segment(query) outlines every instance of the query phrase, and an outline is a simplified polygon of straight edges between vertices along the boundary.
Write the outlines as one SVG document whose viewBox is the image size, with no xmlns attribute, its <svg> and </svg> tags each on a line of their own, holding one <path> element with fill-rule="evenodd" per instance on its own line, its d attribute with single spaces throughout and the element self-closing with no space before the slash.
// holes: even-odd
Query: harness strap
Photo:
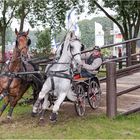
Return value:
<svg viewBox="0 0 140 140">
<path fill-rule="evenodd" d="M 72 56 L 75 57 L 77 55 L 81 55 L 81 53 L 77 53 Z"/>
<path fill-rule="evenodd" d="M 72 61 L 76 55 L 81 55 L 81 53 L 75 53 L 77 54 L 72 55 Z"/>
<path fill-rule="evenodd" d="M 69 79 L 71 80 L 72 78 L 73 77 L 69 74 L 63 73 L 59 71 L 49 71 L 48 76 L 55 77 L 57 77 Z"/>
<path fill-rule="evenodd" d="M 51 72 L 60 73 L 68 71 L 68 69 L 65 69 L 65 70 L 53 71 L 49 71 Z"/>
<path fill-rule="evenodd" d="M 55 86 L 53 76 L 49 77 L 51 78 L 52 88 L 53 91 L 55 88 Z"/>
<path fill-rule="evenodd" d="M 49 70 L 53 65 L 53 62 L 48 68 L 46 72 L 47 75 Z"/>
<path fill-rule="evenodd" d="M 10 77 L 10 80 L 9 78 L 8 83 L 6 89 L 10 89 L 9 88 L 13 80 L 14 79 Z"/>
</svg>

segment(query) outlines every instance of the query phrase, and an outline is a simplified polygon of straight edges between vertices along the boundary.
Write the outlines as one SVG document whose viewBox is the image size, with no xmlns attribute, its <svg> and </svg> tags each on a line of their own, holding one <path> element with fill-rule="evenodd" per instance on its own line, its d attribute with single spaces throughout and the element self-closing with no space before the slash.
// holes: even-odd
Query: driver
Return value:
<svg viewBox="0 0 140 140">
<path fill-rule="evenodd" d="M 87 60 L 82 62 L 81 77 L 90 77 L 95 76 L 98 72 L 102 63 L 101 50 L 99 46 L 95 46 L 91 54 L 84 56 L 82 54 L 82 60 Z"/>
</svg>

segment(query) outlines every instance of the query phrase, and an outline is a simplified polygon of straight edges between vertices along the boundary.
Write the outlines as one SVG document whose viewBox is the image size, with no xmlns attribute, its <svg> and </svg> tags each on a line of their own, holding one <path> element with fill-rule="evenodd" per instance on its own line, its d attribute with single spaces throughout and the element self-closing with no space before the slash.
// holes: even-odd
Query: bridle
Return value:
<svg viewBox="0 0 140 140">
<path fill-rule="evenodd" d="M 70 43 L 69 44 L 67 49 L 71 48 L 70 49 L 70 52 L 72 57 L 71 60 L 72 61 L 73 61 L 75 56 L 80 55 L 81 55 L 81 53 L 77 53 L 73 54 L 72 51 L 72 47 Z M 77 39 L 69 40 L 71 41 L 75 41 L 76 40 L 80 42 L 80 40 L 76 38 Z"/>
<path fill-rule="evenodd" d="M 21 33 L 20 32 L 17 36 L 16 41 L 16 47 L 18 54 L 19 52 L 19 57 L 22 58 L 21 54 L 23 53 L 21 53 L 24 49 L 28 49 L 28 47 L 31 43 L 31 41 L 29 37 L 25 34 L 25 32 Z M 19 45 L 18 41 L 20 37 L 25 37 L 25 38 L 27 42 L 27 43 L 24 47 L 23 46 L 20 50 L 18 46 Z"/>
</svg>

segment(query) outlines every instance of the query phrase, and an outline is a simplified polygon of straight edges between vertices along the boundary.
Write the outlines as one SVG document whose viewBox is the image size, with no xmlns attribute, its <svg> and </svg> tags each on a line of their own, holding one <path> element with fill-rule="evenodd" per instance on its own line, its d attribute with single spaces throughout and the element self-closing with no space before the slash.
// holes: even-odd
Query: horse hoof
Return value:
<svg viewBox="0 0 140 140">
<path fill-rule="evenodd" d="M 45 122 L 44 118 L 40 118 L 38 124 L 40 126 L 45 126 Z"/>
<path fill-rule="evenodd" d="M 36 117 L 37 115 L 37 113 L 33 112 L 31 114 L 32 117 Z"/>
<path fill-rule="evenodd" d="M 50 116 L 50 121 L 54 123 L 57 121 L 57 113 L 52 113 Z"/>
</svg>

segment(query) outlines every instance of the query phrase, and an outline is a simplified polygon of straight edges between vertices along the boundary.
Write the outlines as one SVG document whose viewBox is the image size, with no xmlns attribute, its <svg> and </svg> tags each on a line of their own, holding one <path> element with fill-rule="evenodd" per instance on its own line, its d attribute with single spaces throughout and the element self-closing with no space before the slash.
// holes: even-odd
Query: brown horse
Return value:
<svg viewBox="0 0 140 140">
<path fill-rule="evenodd" d="M 26 32 L 18 32 L 16 28 L 15 30 L 16 36 L 16 42 L 15 47 L 13 51 L 13 55 L 12 58 L 8 64 L 4 67 L 3 71 L 0 76 L 0 99 L 1 101 L 4 97 L 4 103 L 1 109 L 0 110 L 0 116 L 1 116 L 3 112 L 9 103 L 10 103 L 10 109 L 9 109 L 7 118 L 10 120 L 11 120 L 13 110 L 17 103 L 18 102 L 29 87 L 34 84 L 34 88 L 35 86 L 36 88 L 34 91 L 36 95 L 42 87 L 41 79 L 39 82 L 40 82 L 38 85 L 38 79 L 39 81 L 40 77 L 39 78 L 35 75 L 34 74 L 34 79 L 30 77 L 27 75 L 19 75 L 11 74 L 17 72 L 32 71 L 36 70 L 34 66 L 26 61 L 28 58 L 28 48 L 31 42 L 31 41 L 28 36 L 29 30 Z"/>
</svg>

